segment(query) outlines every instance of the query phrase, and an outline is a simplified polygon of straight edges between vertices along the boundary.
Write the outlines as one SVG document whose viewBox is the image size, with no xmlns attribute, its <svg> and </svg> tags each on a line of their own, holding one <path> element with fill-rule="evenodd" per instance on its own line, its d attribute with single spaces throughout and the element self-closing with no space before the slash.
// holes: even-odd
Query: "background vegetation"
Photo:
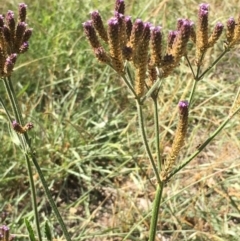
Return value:
<svg viewBox="0 0 240 241">
<path fill-rule="evenodd" d="M 109 68 L 97 62 L 83 34 L 82 23 L 89 19 L 89 12 L 98 8 L 105 22 L 111 15 L 115 1 L 38 0 L 28 1 L 28 25 L 34 29 L 28 53 L 21 57 L 12 76 L 25 119 L 34 123 L 35 129 L 30 133 L 37 157 L 61 214 L 75 240 L 146 240 L 154 191 L 155 181 L 140 138 L 134 101 L 118 76 Z M 240 169 L 240 138 L 239 118 L 235 118 L 214 142 L 209 146 L 188 166 L 169 183 L 164 194 L 164 205 L 160 211 L 159 240 L 217 240 L 239 240 L 240 230 L 240 187 L 239 183 Z M 233 49 L 200 83 L 191 109 L 187 141 L 181 155 L 185 157 L 190 155 L 224 119 L 232 104 L 240 83 L 239 72 L 240 62 L 239 49 Z M 12 231 L 21 240 L 26 240 L 26 232 L 23 218 L 33 218 L 27 172 L 24 159 L 2 109 L 0 109 L 1 135 L 0 158 L 1 162 L 0 175 L 0 207 L 3 214 L 2 222 L 10 225 Z M 196 22 L 199 1 L 189 0 L 182 1 L 126 0 L 126 14 L 132 15 L 132 19 L 140 18 L 144 21 L 150 21 L 164 28 L 165 38 L 169 29 L 174 29 L 178 18 L 187 17 Z M 159 99 L 161 107 L 160 119 L 161 143 L 164 153 L 168 153 L 176 125 L 177 103 L 182 96 L 187 97 L 193 80 L 188 65 L 184 61 L 176 72 L 165 80 Z M 209 22 L 212 28 L 217 21 L 225 23 L 230 16 L 237 18 L 240 11 L 240 1 L 216 1 L 210 1 L 210 17 Z M 50 220 L 56 238 L 62 235 L 44 195 L 39 178 L 35 174 L 38 196 L 39 210 L 42 220 Z M 17 14 L 18 0 L 1 1 L 0 12 L 5 13 L 9 8 Z M 151 106 L 147 106 L 145 111 L 148 122 L 148 135 L 151 141 L 153 131 Z M 222 51 L 223 41 L 209 53 L 209 64 Z M 1 86 L 0 93 L 3 98 L 7 98 Z"/>
</svg>

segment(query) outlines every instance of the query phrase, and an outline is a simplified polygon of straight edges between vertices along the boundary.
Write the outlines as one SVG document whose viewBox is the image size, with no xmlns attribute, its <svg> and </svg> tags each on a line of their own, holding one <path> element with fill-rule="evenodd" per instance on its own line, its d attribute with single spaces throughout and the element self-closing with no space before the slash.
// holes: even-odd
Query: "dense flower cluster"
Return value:
<svg viewBox="0 0 240 241">
<path fill-rule="evenodd" d="M 14 13 L 10 10 L 7 12 L 6 16 L 0 15 L 0 77 L 5 77 L 10 76 L 12 72 L 17 59 L 18 54 L 21 54 L 27 51 L 29 46 L 28 41 L 32 34 L 32 29 L 27 28 L 26 19 L 26 13 L 27 5 L 23 3 L 19 3 L 19 14 L 17 22 L 14 17 Z"/>
<path fill-rule="evenodd" d="M 142 98 L 148 89 L 152 87 L 158 78 L 164 78 L 170 75 L 175 68 L 179 66 L 182 57 L 187 56 L 187 46 L 190 39 L 195 47 L 195 63 L 198 69 L 202 65 L 206 51 L 211 48 L 216 44 L 223 32 L 224 25 L 218 21 L 210 33 L 208 21 L 209 13 L 209 4 L 205 3 L 200 3 L 197 18 L 197 26 L 195 27 L 193 22 L 187 19 L 178 19 L 176 29 L 169 32 L 166 43 L 163 45 L 162 30 L 161 26 L 155 26 L 148 22 L 144 22 L 140 19 L 132 21 L 130 16 L 125 16 L 125 5 L 124 0 L 116 0 L 114 16 L 109 19 L 105 27 L 99 12 L 94 10 L 91 14 L 91 20 L 84 22 L 83 26 L 86 36 L 98 60 L 111 66 L 118 73 L 122 76 L 128 76 L 126 65 L 127 60 L 132 65 L 134 74 L 134 83 L 129 83 L 132 91 L 138 100 Z M 171 172 L 181 148 L 183 146 L 188 124 L 188 101 L 180 101 L 179 106 L 179 121 L 172 147 L 172 151 L 166 159 L 161 174 L 161 179 L 166 180 Z M 236 21 L 232 17 L 227 21 L 226 30 L 226 39 L 224 42 L 225 52 L 240 42 L 240 15 Z M 151 97 L 156 98 L 159 91 L 152 90 Z"/>
<path fill-rule="evenodd" d="M 124 67 L 125 61 L 130 61 L 135 68 L 135 82 L 134 84 L 136 95 L 140 97 L 144 95 L 146 83 L 149 87 L 156 81 L 158 74 L 156 73 L 161 73 L 161 77 L 165 77 L 169 75 L 175 67 L 177 67 L 181 58 L 186 52 L 186 47 L 192 31 L 193 23 L 187 19 L 179 19 L 177 30 L 169 33 L 169 39 L 167 49 L 163 54 L 162 47 L 162 35 L 160 26 L 155 26 L 148 22 L 144 22 L 140 19 L 136 19 L 133 23 L 130 16 L 125 16 L 125 5 L 124 0 L 116 0 L 114 16 L 107 21 L 107 28 L 105 28 L 101 17 L 98 11 L 93 11 L 91 14 L 91 20 L 85 22 L 83 25 L 85 33 L 91 45 L 98 60 L 111 66 L 120 74 L 125 74 L 125 70 Z M 101 44 L 100 39 L 108 46 L 108 50 Z M 162 71 L 156 71 L 158 67 Z"/>
</svg>

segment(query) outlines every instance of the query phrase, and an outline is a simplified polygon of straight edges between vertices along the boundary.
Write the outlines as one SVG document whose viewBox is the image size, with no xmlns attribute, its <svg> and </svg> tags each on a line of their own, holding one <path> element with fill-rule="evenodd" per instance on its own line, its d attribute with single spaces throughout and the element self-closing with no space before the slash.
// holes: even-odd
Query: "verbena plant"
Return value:
<svg viewBox="0 0 240 241">
<path fill-rule="evenodd" d="M 240 20 L 235 21 L 232 17 L 227 21 L 226 32 L 222 54 L 209 66 L 205 66 L 204 62 L 208 49 L 213 48 L 223 31 L 223 24 L 217 23 L 210 36 L 208 26 L 208 4 L 201 4 L 199 9 L 198 22 L 195 27 L 192 21 L 185 19 L 179 19 L 177 23 L 177 30 L 170 32 L 165 44 L 163 39 L 161 26 L 154 26 L 150 23 L 145 23 L 139 19 L 133 22 L 130 17 L 124 15 L 125 11 L 124 1 L 118 0 L 116 2 L 114 16 L 107 23 L 106 29 L 97 10 L 91 13 L 92 20 L 83 23 L 84 30 L 98 60 L 112 67 L 122 78 L 128 87 L 130 92 L 135 98 L 138 111 L 139 121 L 143 142 L 157 181 L 157 185 L 150 230 L 149 240 L 155 240 L 159 208 L 162 202 L 162 193 L 169 180 L 203 150 L 226 125 L 239 110 L 240 101 L 238 95 L 226 119 L 207 140 L 196 147 L 196 151 L 186 160 L 178 160 L 179 153 L 184 144 L 184 140 L 187 132 L 189 112 L 193 106 L 193 101 L 199 82 L 217 63 L 220 59 L 240 41 Z M 14 91 L 14 85 L 11 79 L 12 72 L 19 54 L 25 53 L 28 48 L 28 41 L 33 31 L 26 26 L 26 5 L 22 3 L 19 7 L 19 18 L 17 22 L 11 10 L 6 14 L 6 18 L 0 17 L 0 73 L 12 107 L 12 112 L 7 107 L 7 103 L 0 99 L 2 105 L 16 135 L 19 140 L 19 145 L 26 160 L 32 194 L 32 201 L 35 217 L 38 240 L 43 240 L 40 229 L 32 171 L 31 160 L 38 173 L 49 201 L 61 226 L 66 239 L 71 240 L 67 230 L 50 194 L 35 155 L 28 132 L 33 127 L 32 123 L 25 120 L 22 115 L 18 100 Z M 158 99 L 162 92 L 161 85 L 167 76 L 172 75 L 185 58 L 193 74 L 192 89 L 187 100 L 179 100 L 179 117 L 178 124 L 170 153 L 165 157 L 160 147 L 159 114 L 160 107 Z M 143 110 L 144 105 L 148 104 L 151 99 L 154 109 L 155 137 L 155 146 L 152 146 L 147 136 L 144 116 L 149 115 Z M 26 223 L 31 241 L 36 239 L 30 225 L 26 219 Z M 8 229 L 4 226 L 1 233 L 6 240 L 9 234 Z M 195 58 L 191 59 L 190 55 L 193 50 L 195 45 Z M 46 225 L 47 240 L 52 240 Z"/>
<path fill-rule="evenodd" d="M 32 29 L 28 27 L 26 21 L 27 5 L 22 2 L 19 6 L 19 13 L 17 21 L 14 17 L 13 11 L 9 10 L 6 15 L 7 16 L 0 15 L 0 76 L 4 84 L 5 89 L 8 95 L 10 103 L 12 107 L 12 111 L 11 113 L 7 107 L 7 103 L 0 97 L 0 102 L 12 126 L 13 130 L 17 133 L 17 137 L 19 141 L 19 145 L 25 158 L 27 167 L 32 199 L 32 203 L 34 212 L 38 240 L 42 240 L 39 221 L 36 197 L 32 169 L 32 163 L 33 163 L 38 173 L 45 192 L 50 204 L 63 231 L 66 240 L 70 241 L 71 239 L 68 233 L 67 229 L 48 189 L 48 186 L 46 182 L 36 158 L 36 154 L 31 145 L 31 138 L 29 137 L 27 132 L 33 128 L 33 123 L 29 122 L 27 124 L 23 117 L 22 112 L 15 93 L 13 83 L 11 77 L 15 64 L 19 55 L 24 53 L 28 50 L 29 44 L 28 42 L 32 34 Z M 37 240 L 34 235 L 34 233 L 28 220 L 25 220 L 27 228 L 29 232 L 29 238 L 33 241 Z M 6 241 L 10 240 L 9 231 L 3 226 L 1 237 Z M 48 240 L 52 240 L 48 224 L 45 227 L 45 232 Z"/>
<path fill-rule="evenodd" d="M 209 8 L 209 4 L 203 3 L 199 5 L 198 17 L 196 25 L 188 19 L 178 19 L 177 22 L 176 30 L 169 32 L 167 39 L 165 44 L 163 37 L 163 29 L 159 26 L 155 26 L 149 22 L 145 22 L 140 19 L 132 21 L 131 17 L 125 15 L 125 5 L 124 0 L 116 0 L 114 11 L 114 16 L 107 21 L 106 28 L 99 12 L 94 10 L 91 14 L 91 20 L 84 22 L 83 26 L 86 36 L 94 52 L 96 58 L 101 62 L 110 66 L 123 80 L 131 93 L 135 99 L 139 121 L 139 126 L 143 143 L 157 181 L 156 192 L 154 201 L 150 228 L 149 233 L 149 241 L 155 240 L 159 213 L 159 208 L 162 202 L 162 196 L 164 188 L 170 180 L 198 155 L 220 132 L 238 112 L 240 109 L 240 98 L 238 93 L 227 117 L 209 137 L 202 143 L 196 147 L 196 151 L 184 160 L 178 160 L 179 153 L 183 146 L 187 132 L 189 116 L 189 112 L 193 106 L 193 100 L 197 90 L 198 84 L 204 77 L 222 58 L 227 53 L 233 49 L 240 41 L 240 16 L 236 22 L 233 18 L 229 18 L 226 25 L 222 53 L 207 67 L 205 61 L 209 49 L 213 48 L 223 33 L 224 27 L 219 21 L 211 32 L 208 25 Z M 161 85 L 168 76 L 172 75 L 185 58 L 192 74 L 192 86 L 189 96 L 186 100 L 180 100 L 178 105 L 179 113 L 178 122 L 171 148 L 169 154 L 165 157 L 160 146 L 159 112 L 160 108 L 158 100 L 162 92 Z M 144 105 L 149 104 L 148 98 L 152 101 L 154 112 L 155 146 L 152 146 L 146 133 L 145 116 L 149 114 L 144 112 Z M 190 58 L 193 50 L 195 58 Z"/>
</svg>

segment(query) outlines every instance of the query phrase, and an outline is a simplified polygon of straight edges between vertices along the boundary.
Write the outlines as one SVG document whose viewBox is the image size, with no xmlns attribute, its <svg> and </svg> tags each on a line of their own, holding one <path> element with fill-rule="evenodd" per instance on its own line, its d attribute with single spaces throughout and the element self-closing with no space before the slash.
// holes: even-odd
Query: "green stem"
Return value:
<svg viewBox="0 0 240 241">
<path fill-rule="evenodd" d="M 154 118 L 155 134 L 155 147 L 157 156 L 157 160 L 159 172 L 160 172 L 162 167 L 161 168 L 161 163 L 160 146 L 159 131 L 159 127 L 158 110 L 158 105 L 157 98 L 153 98 L 154 110 Z"/>
<path fill-rule="evenodd" d="M 143 142 L 145 149 L 150 161 L 154 171 L 154 173 L 157 179 L 158 183 L 162 183 L 161 182 L 158 171 L 153 158 L 150 148 L 148 144 L 148 143 L 145 130 L 143 114 L 142 110 L 142 106 L 139 102 L 139 100 L 137 100 L 137 106 L 139 122 L 139 125 L 142 137 Z"/>
<path fill-rule="evenodd" d="M 189 110 L 192 102 L 193 96 L 194 96 L 198 81 L 195 79 L 194 78 L 194 83 L 190 94 L 189 101 L 189 108 L 188 106 Z"/>
<path fill-rule="evenodd" d="M 163 190 L 163 187 L 164 185 L 162 181 L 160 184 L 158 184 L 157 188 L 153 205 L 153 209 L 152 214 L 150 227 L 149 240 L 150 241 L 154 241 L 155 239 L 157 229 L 157 225 L 159 213 L 159 208 L 161 203 Z"/>
<path fill-rule="evenodd" d="M 40 241 L 42 240 L 40 228 L 40 224 L 39 219 L 37 205 L 36 196 L 36 192 L 34 184 L 32 169 L 31 165 L 30 160 L 27 154 L 25 152 L 25 158 L 27 166 L 29 180 L 31 192 L 31 197 L 34 213 L 35 224 L 36 226 L 38 238 Z"/>
<path fill-rule="evenodd" d="M 195 80 L 196 77 L 193 69 L 191 64 L 187 55 L 185 55 L 185 57 L 191 70 L 192 74 Z"/>
<path fill-rule="evenodd" d="M 38 214 L 37 205 L 36 195 L 33 177 L 31 165 L 30 160 L 25 153 L 25 158 L 27 167 L 31 193 L 32 204 L 33 206 L 35 223 L 37 231 L 38 238 L 40 241 L 42 240 L 40 228 L 39 218 Z M 21 111 L 16 98 L 10 77 L 8 78 L 3 78 L 4 85 L 10 101 L 15 117 L 18 123 L 23 124 Z M 23 137 L 22 136 L 18 136 L 23 149 L 26 153 L 27 149 L 27 144 Z M 5 104 L 3 108 L 6 108 Z"/>
<path fill-rule="evenodd" d="M 49 202 L 58 221 L 62 229 L 64 235 L 67 241 L 71 241 L 71 239 L 66 227 L 60 214 L 56 206 L 48 189 L 48 187 L 44 177 L 40 168 L 37 161 L 36 157 L 34 156 L 34 152 L 32 149 L 30 140 L 27 134 L 28 133 L 23 133 L 24 138 L 20 139 L 20 136 L 19 138 L 22 143 L 23 141 L 23 145 L 25 152 L 25 157 L 27 164 L 28 171 L 31 190 L 33 205 L 35 219 L 38 236 L 38 240 L 42 240 L 41 236 L 39 219 L 38 214 L 37 207 L 36 196 L 33 178 L 30 161 L 28 155 L 27 156 L 28 151 L 30 151 L 30 155 L 34 165 L 37 171 L 39 176 L 45 192 Z M 21 110 L 18 104 L 10 78 L 7 79 L 9 80 L 4 79 L 4 83 L 12 106 L 13 107 L 13 111 L 17 120 L 21 125 L 23 124 Z"/>
<path fill-rule="evenodd" d="M 152 95 L 152 93 L 160 87 L 162 83 L 162 79 L 159 78 L 151 87 L 147 92 L 141 99 L 141 100 L 142 105 L 146 99 Z"/>
<path fill-rule="evenodd" d="M 226 53 L 229 52 L 229 48 L 226 48 L 220 55 L 212 64 L 213 65 L 210 65 L 199 77 L 199 73 L 198 72 L 196 79 L 197 77 L 197 80 L 203 79 L 201 78 L 214 67 Z"/>
<path fill-rule="evenodd" d="M 39 165 L 33 151 L 30 146 L 30 152 L 31 158 L 33 162 L 38 174 L 44 189 L 46 195 L 48 199 L 50 205 L 53 210 L 54 213 L 62 229 L 64 235 L 67 241 L 71 241 L 71 238 L 69 234 L 62 218 L 52 197 L 47 185 L 46 181 Z M 25 132 L 24 134 L 26 134 Z"/>
</svg>

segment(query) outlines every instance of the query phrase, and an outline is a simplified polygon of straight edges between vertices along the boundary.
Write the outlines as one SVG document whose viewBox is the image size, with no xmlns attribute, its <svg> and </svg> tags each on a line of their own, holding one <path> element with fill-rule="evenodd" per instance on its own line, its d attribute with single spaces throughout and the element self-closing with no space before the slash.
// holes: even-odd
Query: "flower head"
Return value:
<svg viewBox="0 0 240 241">
<path fill-rule="evenodd" d="M 131 33 L 133 24 L 132 25 L 131 17 L 129 16 L 125 16 L 125 21 L 126 29 L 126 33 L 128 41 L 130 40 Z"/>
<path fill-rule="evenodd" d="M 0 77 L 3 77 L 11 75 L 16 59 L 13 62 L 12 56 L 18 56 L 15 54 L 20 54 L 26 52 L 29 46 L 28 41 L 30 38 L 32 33 L 32 29 L 27 29 L 27 23 L 25 22 L 26 18 L 26 7 L 28 6 L 23 3 L 19 4 L 19 18 L 17 23 L 15 20 L 13 11 L 9 10 L 7 13 L 5 19 L 2 14 L 0 17 L 0 73 Z"/>
<path fill-rule="evenodd" d="M 25 22 L 26 20 L 27 9 L 27 5 L 24 3 L 20 3 L 19 6 L 19 15 L 18 19 L 19 17 L 19 22 Z"/>
<path fill-rule="evenodd" d="M 227 22 L 226 30 L 226 34 L 227 42 L 230 43 L 232 42 L 234 35 L 234 31 L 236 23 L 233 17 L 230 17 Z"/>
<path fill-rule="evenodd" d="M 218 22 L 215 26 L 213 32 L 209 38 L 208 41 L 208 48 L 214 46 L 214 45 L 217 41 L 221 35 L 223 31 L 224 26 L 223 25 L 222 23 Z"/>
<path fill-rule="evenodd" d="M 157 66 L 159 67 L 161 63 L 162 53 L 162 38 L 161 27 L 159 26 L 155 26 L 157 27 L 151 27 L 151 32 L 150 43 L 151 53 L 150 62 L 152 66 Z"/>
<path fill-rule="evenodd" d="M 101 47 L 100 43 L 96 34 L 96 32 L 93 26 L 93 24 L 92 20 L 90 20 L 83 23 L 83 25 L 84 31 L 87 38 L 90 44 L 93 48 L 97 48 Z"/>
<path fill-rule="evenodd" d="M 115 11 L 119 13 L 124 14 L 125 10 L 125 5 L 124 0 L 116 0 L 115 9 Z"/>
<path fill-rule="evenodd" d="M 95 11 L 91 12 L 91 17 L 93 25 L 97 32 L 100 37 L 101 37 L 107 44 L 108 40 L 107 32 L 103 24 L 103 22 L 101 16 L 98 11 Z"/>
<path fill-rule="evenodd" d="M 30 122 L 25 125 L 26 126 L 21 126 L 15 119 L 12 123 L 12 126 L 13 128 L 17 133 L 22 134 L 33 128 L 34 128 L 34 127 L 33 123 Z"/>
</svg>

